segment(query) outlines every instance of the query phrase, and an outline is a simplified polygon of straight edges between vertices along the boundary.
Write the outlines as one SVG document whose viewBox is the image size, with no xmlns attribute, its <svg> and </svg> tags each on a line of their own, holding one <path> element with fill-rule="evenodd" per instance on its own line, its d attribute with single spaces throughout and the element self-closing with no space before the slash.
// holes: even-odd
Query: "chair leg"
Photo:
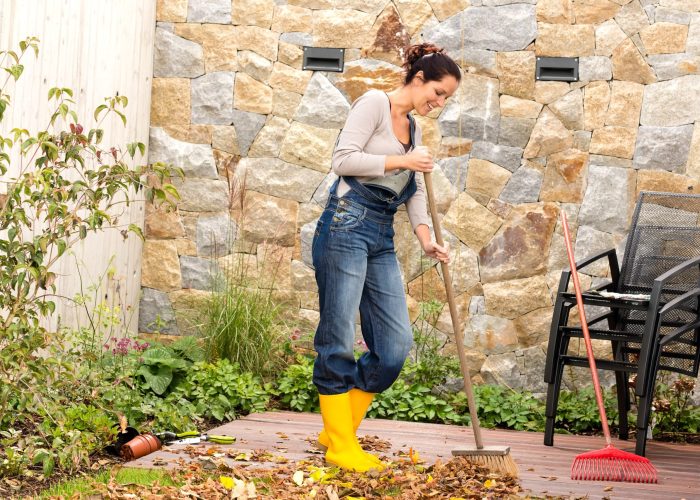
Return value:
<svg viewBox="0 0 700 500">
<path fill-rule="evenodd" d="M 654 398 L 647 394 L 639 398 L 637 426 L 637 432 L 635 449 L 635 453 L 640 456 L 645 456 L 647 430 L 649 421 L 650 409 L 651 403 Z"/>
<path fill-rule="evenodd" d="M 555 370 L 553 382 L 548 385 L 545 415 L 544 446 L 553 446 L 553 440 L 556 414 L 563 375 L 564 363 L 558 362 Z"/>
<path fill-rule="evenodd" d="M 544 380 L 547 384 L 553 382 L 558 361 L 561 350 L 561 344 L 562 340 L 559 328 L 567 324 L 570 306 L 565 306 L 564 298 L 558 297 L 556 301 L 552 317 L 544 375 Z"/>
<path fill-rule="evenodd" d="M 628 412 L 630 408 L 629 394 L 628 377 L 626 372 L 615 372 L 616 380 L 616 386 L 618 407 L 619 423 L 619 439 L 624 440 L 628 439 L 629 435 Z"/>
</svg>

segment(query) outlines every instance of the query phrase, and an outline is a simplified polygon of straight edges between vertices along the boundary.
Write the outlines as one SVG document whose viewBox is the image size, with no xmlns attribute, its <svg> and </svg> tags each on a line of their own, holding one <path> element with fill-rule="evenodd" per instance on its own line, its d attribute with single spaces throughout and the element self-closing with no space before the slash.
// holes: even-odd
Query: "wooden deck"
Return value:
<svg viewBox="0 0 700 500">
<path fill-rule="evenodd" d="M 689 445 L 649 442 L 647 456 L 658 470 L 659 484 L 638 484 L 614 482 L 574 481 L 570 479 L 570 468 L 573 458 L 579 453 L 603 448 L 604 440 L 599 437 L 556 435 L 554 448 L 542 445 L 543 435 L 539 433 L 498 430 L 484 430 L 483 439 L 487 445 L 509 445 L 513 457 L 520 467 L 520 478 L 522 486 L 536 496 L 554 496 L 644 500 L 669 499 L 700 499 L 700 445 Z M 265 449 L 293 460 L 308 458 L 310 445 L 308 439 L 317 435 L 323 425 L 319 414 L 283 412 L 267 412 L 248 416 L 211 430 L 210 434 L 225 434 L 237 437 L 238 441 L 232 446 L 237 449 L 248 450 Z M 358 435 L 374 435 L 391 443 L 392 451 L 381 454 L 390 457 L 400 450 L 406 452 L 410 446 L 429 464 L 437 460 L 448 461 L 453 447 L 473 444 L 473 436 L 469 428 L 445 425 L 401 422 L 366 418 L 359 430 Z M 138 467 L 154 467 L 153 460 L 158 464 L 167 466 L 186 455 L 161 450 L 129 464 Z M 615 441 L 614 446 L 627 451 L 633 451 L 634 442 Z"/>
</svg>

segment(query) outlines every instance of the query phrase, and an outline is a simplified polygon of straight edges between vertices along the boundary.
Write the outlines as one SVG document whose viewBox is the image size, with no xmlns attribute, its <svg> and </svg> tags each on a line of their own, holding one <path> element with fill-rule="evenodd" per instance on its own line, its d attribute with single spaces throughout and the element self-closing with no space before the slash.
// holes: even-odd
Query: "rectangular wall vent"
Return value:
<svg viewBox="0 0 700 500">
<path fill-rule="evenodd" d="M 569 82 L 578 81 L 579 77 L 579 57 L 536 57 L 536 81 L 562 81 Z"/>
<path fill-rule="evenodd" d="M 342 72 L 344 65 L 344 49 L 330 48 L 303 47 L 303 57 L 302 70 L 322 71 Z"/>
</svg>

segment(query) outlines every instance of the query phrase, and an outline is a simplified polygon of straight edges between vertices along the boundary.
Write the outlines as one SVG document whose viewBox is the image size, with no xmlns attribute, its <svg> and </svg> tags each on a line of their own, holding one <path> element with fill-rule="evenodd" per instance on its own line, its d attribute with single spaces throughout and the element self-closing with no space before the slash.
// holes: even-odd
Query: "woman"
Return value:
<svg viewBox="0 0 700 500">
<path fill-rule="evenodd" d="M 320 318 L 314 342 L 318 354 L 314 367 L 314 382 L 319 392 L 324 427 L 318 442 L 327 447 L 326 461 L 345 469 L 360 471 L 384 467 L 380 459 L 360 449 L 355 433 L 375 394 L 388 388 L 397 378 L 412 344 L 412 335 L 401 276 L 393 244 L 393 216 L 399 206 L 405 202 L 412 227 L 426 255 L 448 262 L 448 251 L 431 240 L 422 173 L 433 171 L 433 160 L 427 148 L 421 146 L 421 131 L 410 114 L 413 109 L 422 116 L 443 105 L 458 87 L 461 75 L 458 65 L 435 45 L 425 43 L 407 48 L 404 66 L 406 73 L 404 85 L 388 94 L 377 90 L 370 90 L 354 102 L 334 150 L 331 168 L 340 178 L 332 187 L 326 207 L 318 222 L 312 247 L 312 252 L 319 292 Z M 353 351 L 356 314 L 359 308 L 362 333 L 368 349 L 356 362 Z"/>
</svg>

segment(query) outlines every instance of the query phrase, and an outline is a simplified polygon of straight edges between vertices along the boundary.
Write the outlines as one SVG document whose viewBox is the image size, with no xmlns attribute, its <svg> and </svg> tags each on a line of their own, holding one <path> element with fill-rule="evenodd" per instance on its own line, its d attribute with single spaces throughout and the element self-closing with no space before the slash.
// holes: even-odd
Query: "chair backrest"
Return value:
<svg viewBox="0 0 700 500">
<path fill-rule="evenodd" d="M 648 293 L 655 278 L 689 258 L 700 256 L 700 195 L 651 192 L 641 192 L 636 205 L 621 267 L 618 291 L 626 293 Z M 685 292 L 697 286 L 700 278 L 696 272 L 686 274 L 674 283 L 673 288 L 680 292 Z"/>
</svg>

